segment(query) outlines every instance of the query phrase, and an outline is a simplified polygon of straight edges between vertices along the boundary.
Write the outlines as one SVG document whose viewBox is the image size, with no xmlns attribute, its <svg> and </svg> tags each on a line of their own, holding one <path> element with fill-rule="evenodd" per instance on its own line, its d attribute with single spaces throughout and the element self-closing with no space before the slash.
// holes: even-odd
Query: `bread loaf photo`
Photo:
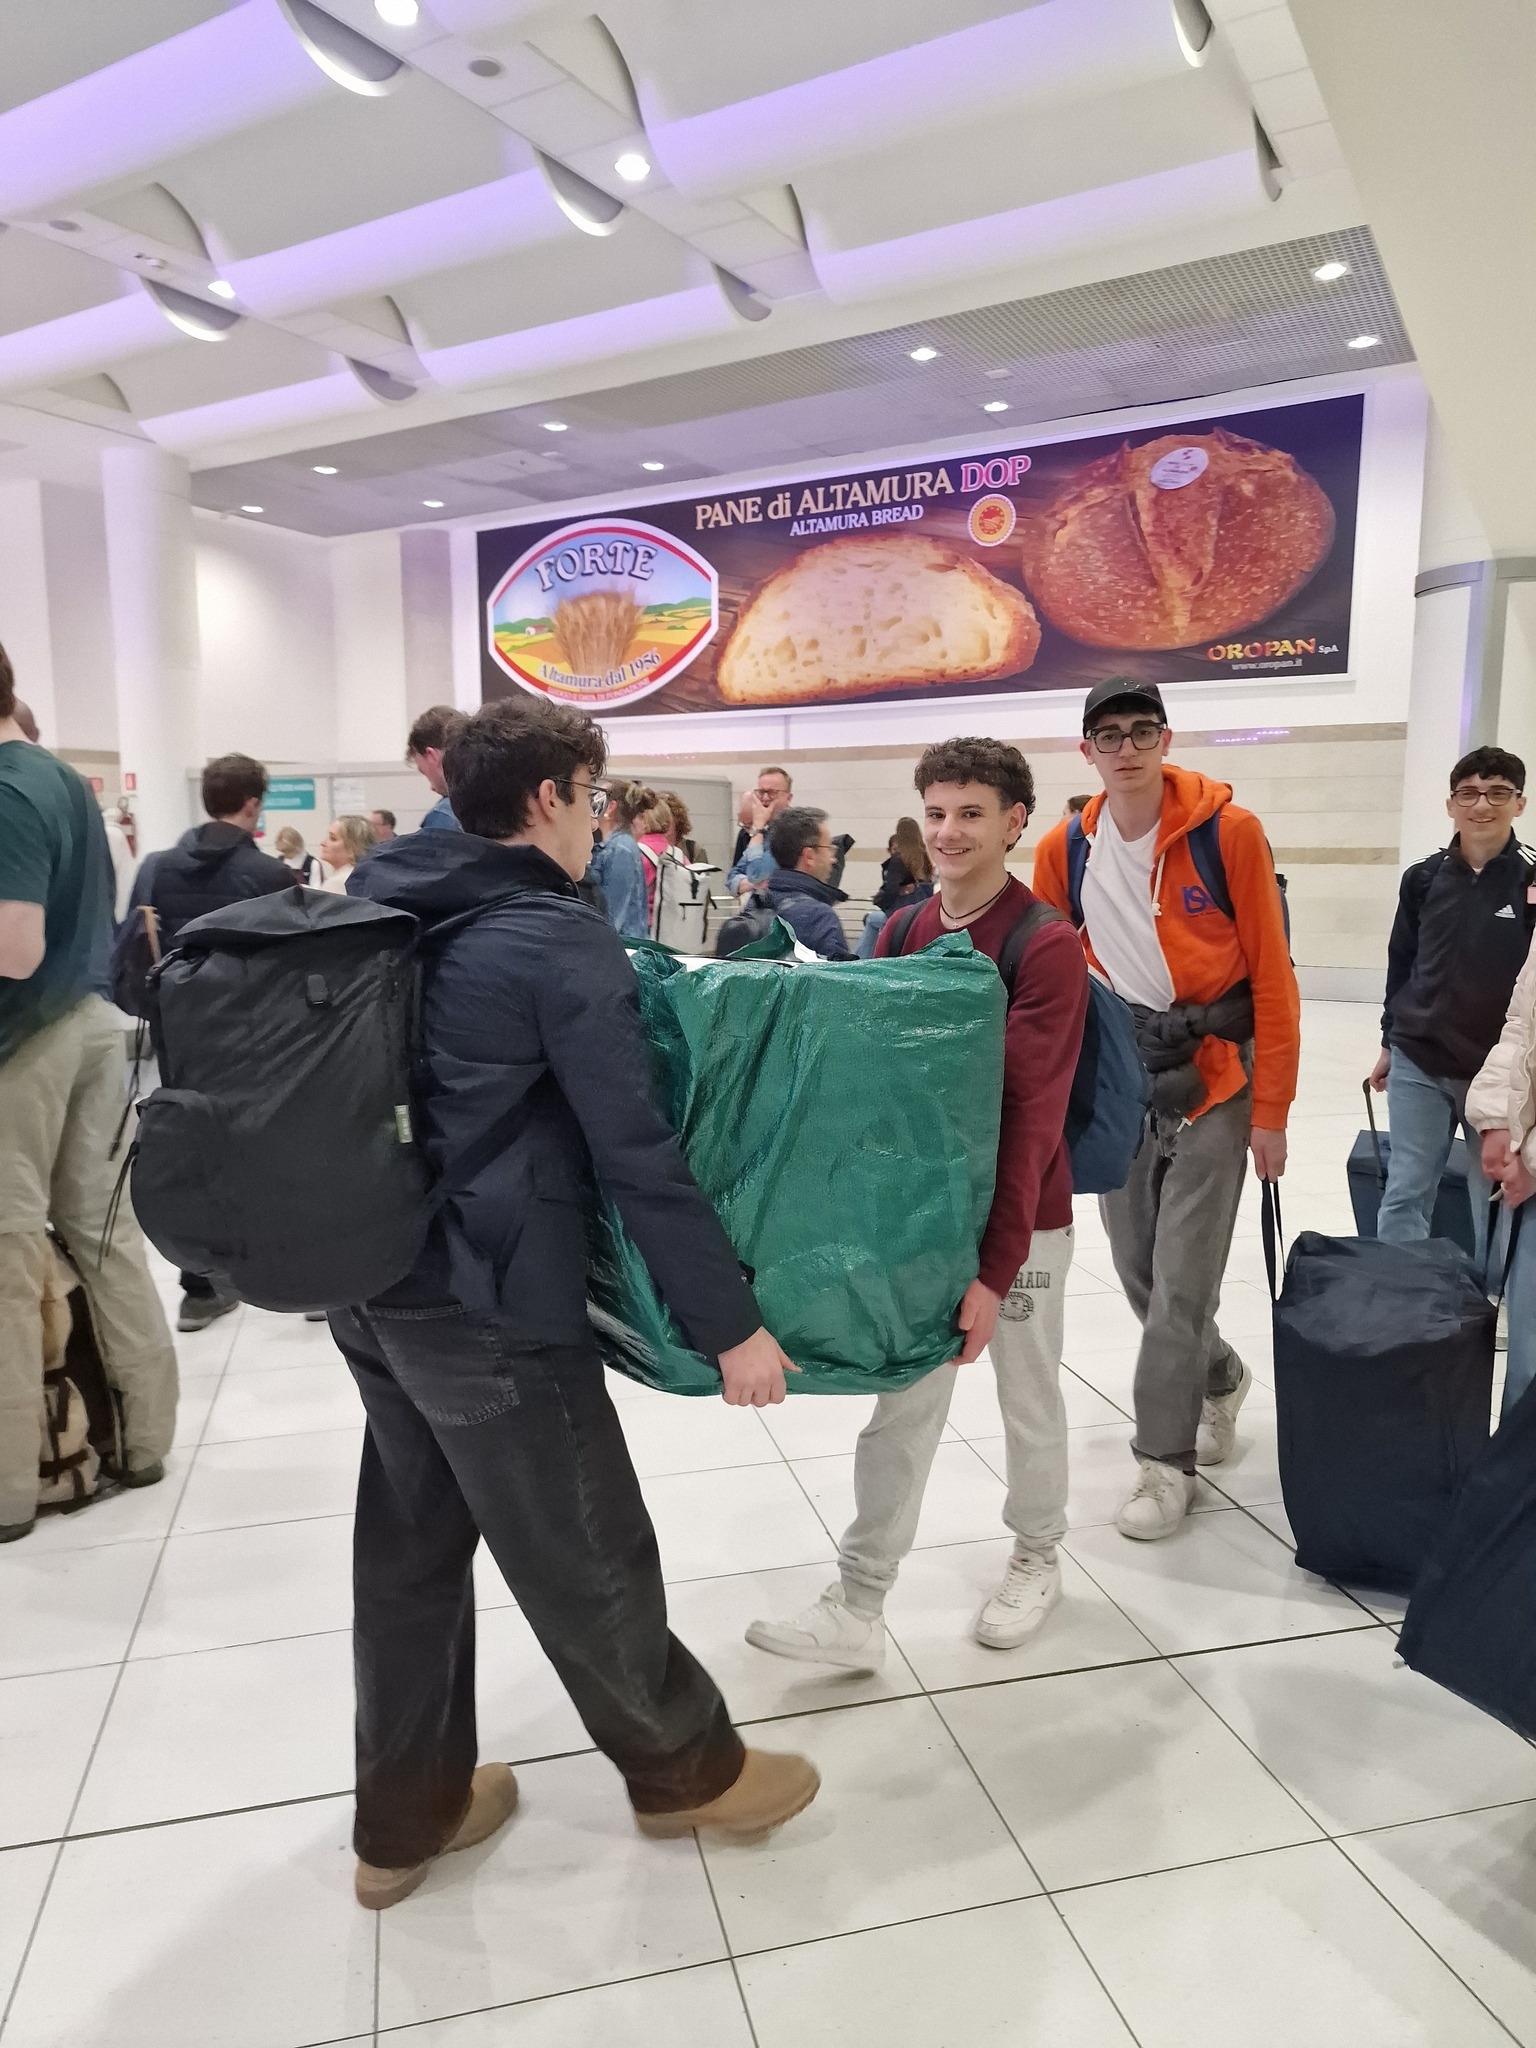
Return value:
<svg viewBox="0 0 1536 2048">
<path fill-rule="evenodd" d="M 1204 433 L 1169 433 L 1138 446 L 1127 445 L 1087 465 L 1063 484 L 1046 504 L 1021 518 L 1023 578 L 1045 619 L 1078 642 L 1111 649 L 1177 649 L 1215 640 L 1258 623 L 1301 589 L 1327 557 L 1334 537 L 1334 509 L 1322 489 L 1291 455 L 1220 428 Z"/>
<path fill-rule="evenodd" d="M 1039 647 L 1040 626 L 1028 599 L 958 550 L 916 534 L 840 537 L 805 550 L 763 582 L 744 604 L 718 662 L 716 681 L 720 696 L 734 706 L 828 701 L 878 693 L 913 684 L 948 684 L 995 679 L 1029 669 Z"/>
</svg>

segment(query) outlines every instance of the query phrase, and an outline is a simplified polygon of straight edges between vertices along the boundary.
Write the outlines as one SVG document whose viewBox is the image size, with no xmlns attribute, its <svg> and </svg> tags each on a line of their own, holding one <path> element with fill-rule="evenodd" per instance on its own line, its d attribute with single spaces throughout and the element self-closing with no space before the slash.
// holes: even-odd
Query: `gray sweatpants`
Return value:
<svg viewBox="0 0 1536 2048">
<path fill-rule="evenodd" d="M 43 1367 L 41 1302 L 50 1253 L 45 1231 L 50 1220 L 66 1241 L 86 1291 L 105 1371 L 123 1398 L 125 1447 L 130 1468 L 145 1466 L 169 1452 L 174 1432 L 178 1386 L 176 1354 L 129 1198 L 123 1200 L 105 1260 L 99 1246 L 120 1163 L 108 1156 L 127 1085 L 122 1028 L 114 1010 L 94 995 L 29 1039 L 0 1067 L 0 1524 L 30 1521 L 37 1502 Z"/>
<path fill-rule="evenodd" d="M 1064 1331 L 1064 1293 L 1073 1250 L 1073 1229 L 1035 1232 L 1028 1261 L 1002 1303 L 991 1349 L 1005 1436 L 1008 1491 L 1002 1516 L 1019 1549 L 1050 1559 L 1066 1527 L 1067 1424 L 1059 1383 Z M 943 1365 L 906 1389 L 882 1395 L 858 1441 L 854 1475 L 856 1518 L 841 1540 L 839 1558 L 845 1599 L 858 1612 L 877 1613 L 914 1541 L 927 1479 L 946 1421 L 958 1371 L 980 1371 L 980 1362 L 963 1367 Z"/>
<path fill-rule="evenodd" d="M 1202 1398 L 1231 1392 L 1241 1378 L 1242 1362 L 1217 1329 L 1215 1314 L 1243 1186 L 1251 1121 L 1251 1092 L 1248 1088 L 1187 1123 L 1152 1118 L 1123 1189 L 1099 1198 L 1118 1278 L 1143 1329 L 1134 1382 L 1135 1453 L 1192 1472 Z"/>
</svg>

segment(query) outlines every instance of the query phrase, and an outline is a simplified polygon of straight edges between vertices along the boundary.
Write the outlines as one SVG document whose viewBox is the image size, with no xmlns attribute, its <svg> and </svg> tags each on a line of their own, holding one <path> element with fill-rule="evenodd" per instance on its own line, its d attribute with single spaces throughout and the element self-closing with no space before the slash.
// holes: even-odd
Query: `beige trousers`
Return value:
<svg viewBox="0 0 1536 2048">
<path fill-rule="evenodd" d="M 37 1497 L 43 1371 L 41 1306 L 48 1256 L 45 1228 L 51 1222 L 67 1245 L 86 1290 L 106 1372 L 122 1396 L 129 1469 L 148 1465 L 168 1452 L 174 1432 L 178 1384 L 174 1344 L 146 1259 L 144 1241 L 125 1194 L 105 1259 L 99 1246 L 119 1165 L 107 1157 L 123 1101 L 125 1076 L 122 1028 L 111 1006 L 94 996 L 30 1039 L 0 1067 L 0 1525 L 31 1520 Z"/>
</svg>

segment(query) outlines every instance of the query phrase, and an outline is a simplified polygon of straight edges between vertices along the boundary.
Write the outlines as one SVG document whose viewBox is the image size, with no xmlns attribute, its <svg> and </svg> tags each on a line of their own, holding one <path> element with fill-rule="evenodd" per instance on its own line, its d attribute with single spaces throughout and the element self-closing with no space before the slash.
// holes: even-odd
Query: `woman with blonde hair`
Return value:
<svg viewBox="0 0 1536 2048">
<path fill-rule="evenodd" d="M 316 863 L 315 858 L 307 852 L 303 837 L 295 827 L 286 824 L 275 833 L 274 849 L 278 858 L 293 871 L 295 882 L 307 886 L 314 886 Z"/>
<path fill-rule="evenodd" d="M 331 893 L 345 894 L 347 882 L 357 864 L 376 844 L 376 836 L 369 819 L 356 815 L 344 815 L 332 821 L 319 849 L 319 856 L 325 870 L 325 878 L 318 886 Z"/>
</svg>

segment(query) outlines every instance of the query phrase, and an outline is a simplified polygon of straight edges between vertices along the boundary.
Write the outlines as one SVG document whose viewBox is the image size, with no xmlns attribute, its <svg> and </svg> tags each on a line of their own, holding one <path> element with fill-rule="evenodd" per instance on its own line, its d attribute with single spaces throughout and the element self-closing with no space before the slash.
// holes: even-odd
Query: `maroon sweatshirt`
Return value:
<svg viewBox="0 0 1536 2048">
<path fill-rule="evenodd" d="M 1082 1039 L 1088 1001 L 1087 969 L 1080 938 L 1064 919 L 1044 926 L 1031 939 L 1020 963 L 1006 1021 L 1001 1128 L 993 1203 L 980 1251 L 980 1279 L 989 1289 L 1004 1296 L 1027 1259 L 1034 1230 L 1063 1229 L 1072 1223 L 1072 1181 L 1063 1126 Z M 965 929 L 974 947 L 996 961 L 1013 926 L 1037 899 L 1025 885 L 1012 877 L 996 903 Z M 941 935 L 940 900 L 937 893 L 920 907 L 904 936 L 903 955 L 917 951 Z M 876 957 L 889 956 L 889 923 L 879 936 Z"/>
</svg>

